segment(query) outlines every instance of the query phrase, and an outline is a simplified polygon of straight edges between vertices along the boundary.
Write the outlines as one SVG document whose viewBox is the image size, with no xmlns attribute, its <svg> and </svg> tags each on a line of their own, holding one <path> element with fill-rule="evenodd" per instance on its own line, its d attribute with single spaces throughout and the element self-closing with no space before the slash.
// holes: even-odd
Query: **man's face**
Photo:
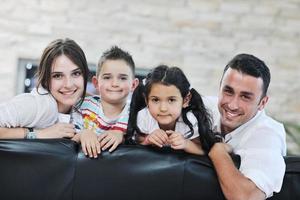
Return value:
<svg viewBox="0 0 300 200">
<path fill-rule="evenodd" d="M 227 133 L 232 131 L 248 121 L 255 115 L 258 111 L 263 109 L 269 98 L 266 96 L 262 98 L 263 88 L 263 80 L 260 78 L 256 78 L 252 76 L 240 73 L 240 72 L 234 69 L 229 68 L 225 73 L 222 80 L 219 93 L 219 97 L 218 108 L 221 115 L 221 128 L 222 132 Z"/>
</svg>

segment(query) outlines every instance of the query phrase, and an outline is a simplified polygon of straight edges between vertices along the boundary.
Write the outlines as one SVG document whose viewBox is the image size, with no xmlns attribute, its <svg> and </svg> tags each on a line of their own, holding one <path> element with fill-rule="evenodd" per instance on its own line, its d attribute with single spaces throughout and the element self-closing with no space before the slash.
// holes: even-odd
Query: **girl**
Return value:
<svg viewBox="0 0 300 200">
<path fill-rule="evenodd" d="M 142 84 L 140 84 L 133 94 L 131 104 L 127 140 L 134 137 L 141 145 L 154 145 L 159 147 L 168 146 L 176 150 L 183 150 L 189 153 L 198 154 L 203 154 L 208 151 L 213 143 L 211 135 L 212 131 L 210 117 L 204 106 L 202 99 L 198 92 L 194 88 L 190 89 L 190 84 L 183 72 L 179 68 L 162 65 L 157 67 L 147 75 Z"/>
<path fill-rule="evenodd" d="M 36 87 L 31 93 L 27 93 L 16 96 L 11 101 L 0 104 L 0 138 L 25 138 L 29 139 L 40 138 L 59 138 L 66 137 L 70 138 L 74 136 L 74 125 L 69 124 L 71 118 L 76 117 L 76 109 L 79 105 L 84 97 L 86 88 L 89 71 L 85 55 L 79 45 L 74 41 L 70 39 L 57 39 L 50 43 L 45 49 L 41 57 L 37 75 L 38 79 L 38 83 Z M 68 122 L 66 123 L 56 123 L 58 122 Z"/>
</svg>

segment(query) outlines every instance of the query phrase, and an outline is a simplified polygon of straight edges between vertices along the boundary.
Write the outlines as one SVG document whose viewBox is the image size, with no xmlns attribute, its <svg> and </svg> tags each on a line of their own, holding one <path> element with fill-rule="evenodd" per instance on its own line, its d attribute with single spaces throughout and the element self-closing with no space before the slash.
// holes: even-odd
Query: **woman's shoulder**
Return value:
<svg viewBox="0 0 300 200">
<path fill-rule="evenodd" d="M 34 105 L 41 104 L 53 107 L 57 107 L 57 105 L 56 101 L 53 96 L 44 89 L 38 90 L 35 88 L 29 93 L 23 93 L 16 96 L 12 99 L 13 104 L 14 103 L 18 103 L 19 102 L 23 104 L 24 105 Z"/>
</svg>

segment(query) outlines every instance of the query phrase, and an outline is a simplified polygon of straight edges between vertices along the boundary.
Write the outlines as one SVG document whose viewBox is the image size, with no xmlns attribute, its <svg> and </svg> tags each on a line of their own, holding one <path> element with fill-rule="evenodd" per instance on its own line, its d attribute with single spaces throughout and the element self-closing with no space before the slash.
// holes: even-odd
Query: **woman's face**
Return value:
<svg viewBox="0 0 300 200">
<path fill-rule="evenodd" d="M 59 55 L 53 62 L 51 68 L 52 68 L 50 86 L 50 92 L 56 100 L 58 105 L 58 111 L 61 113 L 66 113 L 70 112 L 71 107 L 76 104 L 81 97 L 83 93 L 84 89 L 84 80 L 81 69 L 71 61 L 68 57 L 64 55 Z"/>
</svg>

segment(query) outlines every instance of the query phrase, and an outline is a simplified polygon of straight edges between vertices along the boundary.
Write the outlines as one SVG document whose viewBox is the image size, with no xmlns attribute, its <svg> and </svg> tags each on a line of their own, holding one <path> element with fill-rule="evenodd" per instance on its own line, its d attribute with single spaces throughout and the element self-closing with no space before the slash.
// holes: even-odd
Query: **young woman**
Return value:
<svg viewBox="0 0 300 200">
<path fill-rule="evenodd" d="M 10 101 L 0 104 L 0 138 L 25 138 L 29 139 L 40 138 L 60 138 L 65 137 L 69 138 L 73 137 L 75 132 L 74 125 L 68 122 L 80 114 L 76 114 L 76 108 L 80 105 L 85 95 L 86 88 L 89 71 L 85 55 L 83 51 L 77 43 L 70 39 L 57 39 L 50 43 L 45 49 L 41 57 L 37 75 L 38 83 L 36 87 L 31 93 L 27 93 L 16 96 Z"/>
<path fill-rule="evenodd" d="M 211 122 L 210 117 L 204 105 L 200 95 L 195 89 L 190 88 L 190 84 L 183 72 L 179 68 L 162 65 L 157 67 L 151 72 L 147 76 L 143 84 L 140 84 L 133 94 L 131 105 L 127 139 L 133 136 L 141 145 L 153 145 L 158 147 L 169 146 L 176 150 L 183 150 L 189 153 L 198 154 L 202 154 L 206 153 L 214 142 L 214 138 L 212 134 Z"/>
</svg>

